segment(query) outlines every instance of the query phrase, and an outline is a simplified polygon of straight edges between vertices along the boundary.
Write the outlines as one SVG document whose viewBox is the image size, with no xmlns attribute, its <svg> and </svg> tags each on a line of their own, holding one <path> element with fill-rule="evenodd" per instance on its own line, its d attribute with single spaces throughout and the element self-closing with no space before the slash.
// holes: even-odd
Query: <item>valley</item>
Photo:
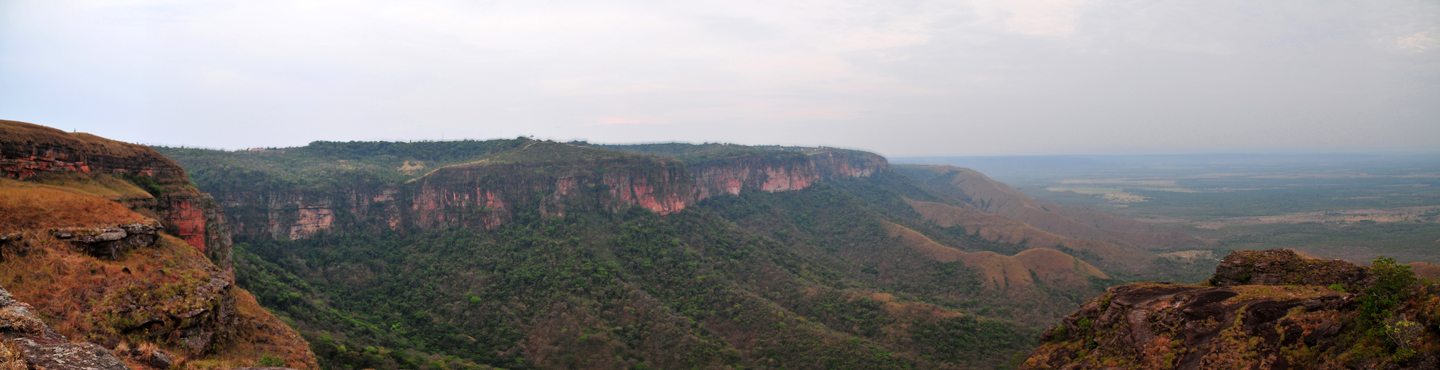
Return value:
<svg viewBox="0 0 1440 370">
<path fill-rule="evenodd" d="M 707 144 L 606 145 L 521 138 L 484 141 L 314 142 L 306 146 L 237 151 L 132 145 L 5 120 L 7 138 L 0 182 L 0 226 L 4 226 L 0 282 L 18 301 L 36 305 L 47 324 L 79 345 L 97 346 L 128 368 L 221 368 L 254 365 L 333 369 L 726 368 L 1007 369 L 1077 361 L 1086 333 L 1076 315 L 1096 315 L 1095 300 L 1127 295 L 1130 289 L 1187 292 L 1216 284 L 1224 270 L 1268 266 L 1240 250 L 1294 248 L 1306 254 L 1284 259 L 1292 265 L 1319 256 L 1361 260 L 1385 253 L 1424 277 L 1440 273 L 1427 249 L 1433 206 L 1401 202 L 1383 211 L 1344 207 L 1316 212 L 1329 201 L 1307 196 L 1268 209 L 1296 211 L 1278 214 L 1189 203 L 1164 194 L 1229 194 L 1177 180 L 1142 178 L 1078 180 L 1072 174 L 1013 187 L 967 167 L 897 164 L 873 153 L 835 148 Z M 1248 273 L 1232 272 L 1223 293 L 1254 292 Z M 1371 280 L 1353 280 L 1326 289 L 1368 291 Z M 1103 361 L 1154 361 L 1117 353 Z M 1408 309 L 1429 316 L 1421 294 Z M 1327 291 L 1305 292 L 1317 300 L 1339 297 Z M 1122 309 L 1151 301 L 1146 292 Z M 1350 307 L 1323 306 L 1350 316 Z M 1374 347 L 1359 341 L 1346 352 Z"/>
<path fill-rule="evenodd" d="M 1384 254 L 1406 262 L 1440 262 L 1433 250 L 1440 246 L 1440 164 L 1434 155 L 1283 155 L 996 157 L 901 158 L 900 163 L 941 163 L 974 167 L 1014 185 L 1017 191 L 1038 199 L 1078 209 L 1091 209 L 1145 222 L 1158 228 L 1175 231 L 1213 241 L 1220 252 L 1249 249 L 1293 248 L 1316 255 L 1365 262 Z"/>
</svg>

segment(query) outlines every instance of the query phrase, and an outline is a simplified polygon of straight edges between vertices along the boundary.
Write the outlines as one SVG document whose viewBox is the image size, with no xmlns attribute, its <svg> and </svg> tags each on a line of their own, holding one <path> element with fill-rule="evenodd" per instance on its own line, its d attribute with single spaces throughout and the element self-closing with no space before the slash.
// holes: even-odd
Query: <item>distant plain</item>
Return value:
<svg viewBox="0 0 1440 370">
<path fill-rule="evenodd" d="M 1041 156 L 985 157 L 923 157 L 893 158 L 895 163 L 954 165 L 976 169 L 1032 197 L 1070 207 L 1085 207 L 1170 227 L 1178 231 L 1215 241 L 1214 250 L 1292 248 L 1320 256 L 1367 262 L 1379 255 L 1397 257 L 1401 262 L 1440 262 L 1440 198 L 1440 155 L 1421 154 L 1363 155 L 1358 154 L 1308 155 Z"/>
</svg>

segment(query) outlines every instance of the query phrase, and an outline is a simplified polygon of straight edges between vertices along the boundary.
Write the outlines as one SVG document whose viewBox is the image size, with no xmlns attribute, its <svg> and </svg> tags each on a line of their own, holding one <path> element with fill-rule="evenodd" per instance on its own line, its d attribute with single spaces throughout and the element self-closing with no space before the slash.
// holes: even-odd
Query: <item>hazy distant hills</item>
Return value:
<svg viewBox="0 0 1440 370">
<path fill-rule="evenodd" d="M 1162 231 L 1149 224 L 1088 209 L 1072 209 L 1034 199 L 977 171 L 966 168 L 938 165 L 897 165 L 895 170 L 921 183 L 930 189 L 950 196 L 968 206 L 986 213 L 1001 215 L 1051 233 L 1076 238 L 1100 240 L 1141 249 L 1179 249 L 1204 247 L 1206 243 L 1201 240 L 1185 234 Z"/>
</svg>

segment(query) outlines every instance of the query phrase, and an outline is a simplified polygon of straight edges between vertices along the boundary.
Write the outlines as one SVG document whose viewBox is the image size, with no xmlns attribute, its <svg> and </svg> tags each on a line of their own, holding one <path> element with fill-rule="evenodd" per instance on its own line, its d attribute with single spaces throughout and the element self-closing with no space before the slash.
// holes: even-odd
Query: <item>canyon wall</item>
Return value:
<svg viewBox="0 0 1440 370">
<path fill-rule="evenodd" d="M 422 230 L 456 227 L 491 229 L 519 218 L 558 217 L 580 210 L 619 211 L 636 205 L 660 214 L 672 214 L 710 197 L 738 194 L 743 191 L 788 191 L 804 189 L 820 181 L 850 177 L 865 177 L 888 169 L 888 162 L 878 155 L 857 151 L 809 148 L 802 150 L 754 150 L 707 156 L 702 159 L 628 153 L 598 148 L 537 141 L 513 153 L 469 163 L 441 167 L 410 181 L 385 183 L 370 182 L 342 183 L 323 189 L 211 189 L 230 216 L 230 224 L 237 235 L 280 240 L 308 238 L 322 232 L 337 230 L 368 232 Z"/>
</svg>

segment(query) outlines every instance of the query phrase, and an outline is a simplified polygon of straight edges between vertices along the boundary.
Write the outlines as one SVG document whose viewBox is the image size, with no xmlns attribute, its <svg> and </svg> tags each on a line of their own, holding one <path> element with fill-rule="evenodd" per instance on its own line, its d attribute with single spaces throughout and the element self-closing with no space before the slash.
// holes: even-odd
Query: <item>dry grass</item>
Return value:
<svg viewBox="0 0 1440 370">
<path fill-rule="evenodd" d="M 9 340 L 0 341 L 0 370 L 28 370 L 28 365 L 23 356 L 22 350 L 13 342 Z"/>
<path fill-rule="evenodd" d="M 1014 257 L 1022 262 L 1029 270 L 1034 272 L 1043 279 L 1052 283 L 1083 284 L 1088 283 L 1088 277 L 1109 278 L 1106 274 L 1097 268 L 1077 258 L 1057 250 L 1045 248 L 1035 248 L 1018 253 Z"/>
<path fill-rule="evenodd" d="M 214 354 L 191 361 L 186 368 L 201 369 L 224 369 L 255 366 L 256 360 L 267 354 L 283 359 L 287 367 L 306 369 L 306 364 L 316 364 L 316 358 L 298 332 L 288 326 L 262 307 L 249 292 L 237 287 L 233 288 L 237 315 L 237 327 L 254 329 L 237 332 L 235 339 L 221 345 Z"/>
<path fill-rule="evenodd" d="M 1417 277 L 1426 278 L 1440 278 L 1440 265 L 1426 262 L 1416 262 L 1408 264 Z"/>
<path fill-rule="evenodd" d="M 187 351 L 161 337 L 147 337 L 142 334 L 120 332 L 115 325 L 132 314 L 118 314 L 115 305 L 140 303 L 143 311 L 134 314 L 140 316 L 172 315 L 212 303 L 194 294 L 199 287 L 220 276 L 210 261 L 197 250 L 177 238 L 167 235 L 162 236 L 155 247 L 133 250 L 114 261 L 99 260 L 77 251 L 66 242 L 55 239 L 43 230 L 25 230 L 25 240 L 30 242 L 32 252 L 22 257 L 13 257 L 0 264 L 0 281 L 18 300 L 31 304 L 51 327 L 72 340 L 114 345 L 123 340 L 138 348 L 158 347 L 177 355 L 186 355 Z M 314 357 L 298 334 L 260 307 L 249 293 L 233 286 L 230 290 L 236 305 L 237 323 L 231 328 L 222 328 L 231 332 L 229 338 L 217 344 L 216 353 L 190 357 L 184 368 L 228 368 L 253 365 L 260 356 L 268 354 L 285 358 L 289 367 L 304 368 L 314 365 Z M 140 295 L 156 292 L 174 292 L 158 294 L 147 298 Z"/>
<path fill-rule="evenodd" d="M 22 182 L 4 179 L 0 183 L 0 231 L 65 227 L 84 227 L 142 222 L 150 220 L 120 204 L 101 198 L 49 187 L 27 187 L 11 186 Z"/>
<path fill-rule="evenodd" d="M 118 157 L 163 157 L 149 147 L 121 142 L 107 139 L 86 133 L 68 133 L 54 128 L 23 122 L 16 121 L 0 120 L 0 145 L 16 147 L 27 146 L 46 146 L 71 148 L 79 152 L 90 153 Z"/>
<path fill-rule="evenodd" d="M 0 186 L 9 187 L 38 187 L 69 191 L 103 198 L 111 200 L 146 199 L 155 198 L 151 194 L 132 183 L 107 174 L 73 172 L 75 173 L 51 173 L 39 174 L 22 182 L 6 179 L 7 184 Z"/>
<path fill-rule="evenodd" d="M 1093 239 L 1079 239 L 1049 233 L 1022 222 L 999 215 L 988 214 L 975 210 L 962 208 L 940 203 L 917 201 L 906 199 L 907 203 L 925 219 L 942 227 L 961 226 L 987 240 L 1016 244 L 1023 244 L 1035 248 L 1065 248 L 1091 252 L 1107 261 L 1134 268 L 1150 264 L 1156 257 L 1152 254 Z"/>
<path fill-rule="evenodd" d="M 1089 277 L 1109 278 L 1103 272 L 1091 265 L 1065 253 L 1051 249 L 1037 248 L 1024 251 L 1014 256 L 1006 256 L 991 252 L 981 252 L 969 253 L 941 244 L 911 229 L 891 223 L 882 221 L 883 225 L 891 236 L 898 237 L 908 245 L 941 262 L 961 261 L 966 265 L 975 269 L 981 274 L 987 288 L 998 289 L 1013 287 L 1027 287 L 1034 284 L 1031 272 L 1040 277 L 1046 282 L 1053 285 L 1067 285 L 1086 284 Z"/>
<path fill-rule="evenodd" d="M 85 194 L 87 190 L 0 179 L 0 231 L 21 231 L 30 251 L 26 256 L 10 255 L 0 266 L 0 282 L 18 299 L 33 305 L 50 326 L 73 340 L 113 344 L 121 339 L 135 343 L 142 349 L 155 347 L 153 341 L 166 339 L 122 333 L 115 327 L 121 321 L 142 316 L 171 315 L 209 305 L 210 298 L 196 294 L 199 287 L 218 277 L 219 270 L 199 251 L 173 236 L 163 235 L 155 247 L 133 250 L 114 261 L 99 260 L 78 251 L 67 242 L 55 239 L 46 229 L 57 227 L 87 227 L 149 221 L 116 202 Z M 185 362 L 185 368 L 228 368 L 254 365 L 257 359 L 267 354 L 284 358 L 291 367 L 303 368 L 315 365 L 315 358 L 299 335 L 262 308 L 249 293 L 233 286 L 229 292 L 236 302 L 237 324 L 228 329 L 234 335 L 219 344 L 216 353 L 192 358 Z M 137 303 L 142 303 L 144 310 L 120 314 L 113 306 Z M 178 355 L 186 354 L 174 343 L 160 343 L 160 347 Z M 59 184 L 82 182 L 73 178 Z M 131 363 L 135 368 L 144 367 L 142 363 Z"/>
</svg>

